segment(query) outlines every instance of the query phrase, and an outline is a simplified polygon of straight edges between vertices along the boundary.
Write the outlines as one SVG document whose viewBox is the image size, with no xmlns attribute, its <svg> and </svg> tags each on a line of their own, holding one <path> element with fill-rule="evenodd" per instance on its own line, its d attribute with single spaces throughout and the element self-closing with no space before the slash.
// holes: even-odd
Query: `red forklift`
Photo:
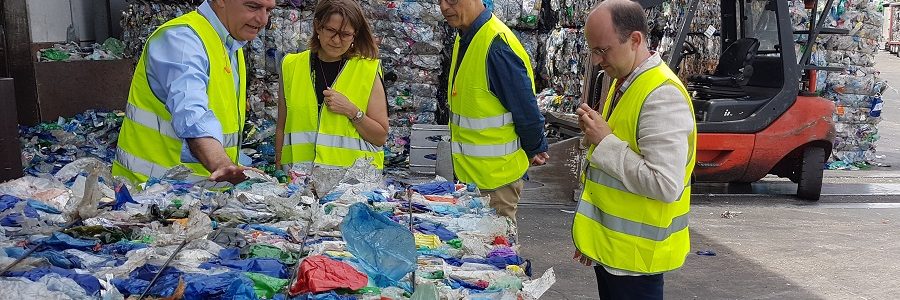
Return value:
<svg viewBox="0 0 900 300">
<path fill-rule="evenodd" d="M 820 34 L 846 34 L 848 30 L 825 28 L 825 17 L 834 0 L 828 0 L 819 14 L 817 1 L 808 1 L 805 8 L 811 11 L 809 30 L 794 31 L 787 0 L 723 0 L 721 4 L 721 26 L 711 38 L 718 38 L 723 48 L 718 64 L 713 74 L 695 74 L 687 77 L 686 85 L 691 93 L 698 128 L 697 157 L 693 182 L 729 183 L 729 190 L 749 191 L 751 183 L 771 174 L 788 178 L 797 185 L 797 197 L 809 200 L 818 200 L 820 196 L 825 162 L 831 153 L 835 131 L 832 117 L 835 107 L 834 102 L 815 95 L 816 71 L 843 71 L 845 68 L 813 66 L 809 64 L 811 47 L 805 47 L 799 59 L 795 53 L 795 34 L 807 36 L 800 44 L 811 45 Z M 706 34 L 688 30 L 696 12 L 699 0 L 689 0 L 684 21 L 675 39 L 667 63 L 678 74 L 683 57 L 698 53 L 696 45 L 686 42 L 687 35 L 704 36 Z M 603 78 L 602 72 L 593 66 L 586 74 L 591 74 L 585 81 L 587 101 L 592 105 L 604 98 L 609 80 Z M 660 1 L 648 0 L 641 4 L 656 3 Z"/>
<path fill-rule="evenodd" d="M 806 1 L 804 8 L 810 10 L 810 24 L 808 30 L 794 31 L 787 0 L 726 0 L 721 2 L 721 25 L 719 37 L 724 49 L 715 72 L 708 75 L 691 75 L 686 83 L 692 92 L 698 130 L 697 161 L 694 171 L 695 182 L 726 182 L 738 185 L 754 182 L 770 174 L 788 178 L 797 185 L 797 197 L 809 200 L 819 200 L 825 160 L 830 156 L 835 132 L 832 116 L 835 109 L 834 102 L 815 95 L 817 71 L 844 71 L 839 67 L 822 67 L 809 64 L 813 44 L 820 34 L 847 34 L 849 30 L 824 27 L 826 15 L 835 1 L 828 0 L 819 14 L 819 1 Z M 685 23 L 676 40 L 669 64 L 677 73 L 683 56 L 696 53 L 695 46 L 683 43 L 699 0 L 691 0 Z M 803 51 L 799 60 L 795 53 L 795 34 L 807 36 L 801 43 Z"/>
</svg>

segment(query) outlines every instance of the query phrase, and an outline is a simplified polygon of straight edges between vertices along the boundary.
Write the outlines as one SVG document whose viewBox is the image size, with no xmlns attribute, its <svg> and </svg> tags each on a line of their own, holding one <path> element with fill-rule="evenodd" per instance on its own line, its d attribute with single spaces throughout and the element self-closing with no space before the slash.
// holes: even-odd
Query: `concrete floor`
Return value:
<svg viewBox="0 0 900 300">
<path fill-rule="evenodd" d="M 800 201 L 790 195 L 795 187 L 782 179 L 766 178 L 744 193 L 730 193 L 721 185 L 697 186 L 692 200 L 691 227 L 692 251 L 682 269 L 666 274 L 666 299 L 896 299 L 900 293 L 900 197 L 900 104 L 900 92 L 890 89 L 883 97 L 885 104 L 879 129 L 878 155 L 884 155 L 880 160 L 885 166 L 859 171 L 826 171 L 822 199 L 817 202 Z M 571 192 L 576 186 L 577 159 L 570 148 L 554 147 L 550 164 L 529 171 L 537 183 L 530 184 L 523 194 L 519 215 L 519 230 L 522 254 L 532 261 L 535 277 L 552 267 L 557 273 L 557 282 L 542 299 L 597 299 L 597 291 L 593 269 L 577 264 L 571 257 L 574 252 L 570 232 L 574 206 Z M 890 84 L 900 86 L 900 58 L 879 52 L 876 66 Z M 713 251 L 716 257 L 692 254 L 698 250 Z M 738 214 L 732 218 L 722 218 L 726 211 Z"/>
</svg>

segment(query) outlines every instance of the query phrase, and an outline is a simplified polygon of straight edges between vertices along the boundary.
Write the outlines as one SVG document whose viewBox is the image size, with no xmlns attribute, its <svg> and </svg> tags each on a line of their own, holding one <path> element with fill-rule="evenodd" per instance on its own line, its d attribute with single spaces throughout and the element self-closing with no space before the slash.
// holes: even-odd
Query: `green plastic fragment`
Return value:
<svg viewBox="0 0 900 300">
<path fill-rule="evenodd" d="M 274 297 L 274 295 L 282 291 L 288 284 L 290 280 L 277 278 L 257 273 L 247 272 L 243 274 L 253 281 L 255 291 L 258 298 L 270 299 Z"/>
</svg>

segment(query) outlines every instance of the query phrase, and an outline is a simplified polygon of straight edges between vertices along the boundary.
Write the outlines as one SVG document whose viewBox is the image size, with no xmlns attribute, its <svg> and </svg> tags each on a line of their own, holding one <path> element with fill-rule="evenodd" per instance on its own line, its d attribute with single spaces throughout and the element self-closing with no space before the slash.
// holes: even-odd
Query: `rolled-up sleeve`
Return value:
<svg viewBox="0 0 900 300">
<path fill-rule="evenodd" d="M 524 63 L 502 38 L 498 37 L 492 42 L 487 59 L 488 78 L 490 91 L 495 94 L 505 108 L 512 114 L 515 130 L 520 139 L 520 145 L 530 159 L 537 154 L 547 151 L 548 145 L 544 133 L 545 120 L 538 108 L 531 81 Z"/>
<path fill-rule="evenodd" d="M 183 140 L 181 155 L 182 162 L 192 163 L 199 162 L 192 154 L 185 140 L 191 138 L 211 137 L 216 139 L 221 143 L 223 139 L 222 125 L 210 109 L 208 103 L 207 88 L 209 80 L 208 72 L 209 64 L 204 45 L 195 32 L 187 26 L 168 28 L 148 43 L 147 56 L 147 69 L 149 85 L 156 96 L 165 102 L 165 106 L 172 116 L 172 126 L 177 136 Z"/>
</svg>

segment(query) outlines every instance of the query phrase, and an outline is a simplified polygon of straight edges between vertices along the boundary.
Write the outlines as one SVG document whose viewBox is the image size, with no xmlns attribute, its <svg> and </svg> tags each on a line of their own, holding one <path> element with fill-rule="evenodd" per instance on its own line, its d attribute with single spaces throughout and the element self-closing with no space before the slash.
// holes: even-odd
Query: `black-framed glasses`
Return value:
<svg viewBox="0 0 900 300">
<path fill-rule="evenodd" d="M 327 32 L 326 36 L 330 39 L 332 39 L 337 36 L 338 36 L 340 40 L 344 41 L 348 41 L 352 40 L 355 36 L 355 33 L 353 32 L 340 31 L 332 28 L 323 26 L 322 29 L 326 34 Z"/>
</svg>

